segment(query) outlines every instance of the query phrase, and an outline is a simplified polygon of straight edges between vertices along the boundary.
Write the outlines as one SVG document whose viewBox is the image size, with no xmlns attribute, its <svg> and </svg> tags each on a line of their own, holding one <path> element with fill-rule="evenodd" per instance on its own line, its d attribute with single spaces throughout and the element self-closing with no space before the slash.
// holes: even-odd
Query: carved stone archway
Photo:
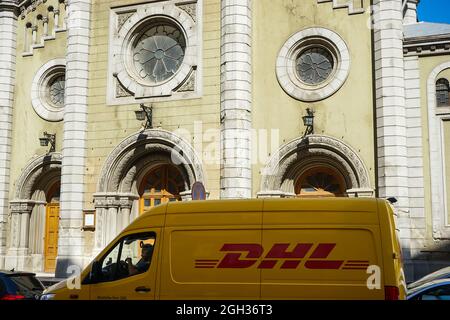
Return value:
<svg viewBox="0 0 450 320">
<path fill-rule="evenodd" d="M 261 190 L 258 194 L 258 197 L 293 197 L 296 195 L 294 189 L 294 183 L 302 172 L 314 166 L 318 166 L 322 165 L 332 167 L 336 170 L 341 173 L 345 180 L 345 183 L 348 188 L 346 192 L 349 197 L 373 196 L 374 191 L 371 186 L 368 172 L 362 160 L 356 152 L 350 146 L 338 139 L 332 137 L 321 135 L 311 135 L 304 138 L 298 138 L 282 146 L 277 153 L 272 156 L 262 173 Z"/>
<path fill-rule="evenodd" d="M 10 203 L 10 229 L 9 244 L 5 264 L 8 269 L 13 268 L 20 270 L 27 270 L 35 272 L 43 272 L 44 248 L 45 224 L 46 207 L 47 203 L 46 194 L 54 185 L 60 181 L 62 160 L 60 153 L 50 153 L 33 159 L 26 165 L 16 183 L 14 198 Z"/>
<path fill-rule="evenodd" d="M 190 144 L 178 136 L 168 131 L 160 129 L 150 129 L 132 135 L 125 139 L 110 153 L 103 166 L 97 187 L 97 191 L 94 195 L 96 214 L 96 235 L 93 255 L 97 253 L 119 232 L 138 216 L 138 201 L 139 197 L 138 187 L 145 174 L 154 167 L 161 164 L 173 164 L 180 170 L 185 182 L 185 190 L 181 195 L 184 200 L 188 200 L 190 196 L 190 189 L 193 183 L 197 181 L 206 182 L 201 162 L 195 151 Z"/>
</svg>

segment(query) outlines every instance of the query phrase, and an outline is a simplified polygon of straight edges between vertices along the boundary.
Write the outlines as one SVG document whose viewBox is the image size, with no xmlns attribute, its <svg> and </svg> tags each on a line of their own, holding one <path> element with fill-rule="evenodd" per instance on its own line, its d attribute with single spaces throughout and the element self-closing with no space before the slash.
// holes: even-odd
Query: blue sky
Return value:
<svg viewBox="0 0 450 320">
<path fill-rule="evenodd" d="M 418 9 L 418 15 L 419 21 L 431 22 L 442 23 L 450 23 L 450 0 L 421 0 Z"/>
</svg>

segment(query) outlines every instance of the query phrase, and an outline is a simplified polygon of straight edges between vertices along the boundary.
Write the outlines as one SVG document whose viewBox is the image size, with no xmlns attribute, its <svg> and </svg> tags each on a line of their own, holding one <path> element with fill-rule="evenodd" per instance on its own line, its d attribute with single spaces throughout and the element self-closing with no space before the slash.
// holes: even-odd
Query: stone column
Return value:
<svg viewBox="0 0 450 320">
<path fill-rule="evenodd" d="M 96 194 L 94 195 L 96 215 L 95 220 L 96 221 L 95 226 L 95 242 L 92 254 L 93 258 L 103 249 L 106 241 L 105 232 L 104 233 L 106 220 L 107 210 L 106 199 L 104 196 Z"/>
<path fill-rule="evenodd" d="M 43 35 L 44 39 L 48 37 L 48 24 L 49 20 L 48 17 L 43 17 Z"/>
<path fill-rule="evenodd" d="M 7 225 L 9 208 L 10 169 L 10 163 L 12 139 L 12 124 L 13 104 L 15 84 L 16 43 L 17 35 L 17 10 L 16 1 L 0 1 L 0 37 L 1 41 L 0 58 L 0 155 L 0 269 L 3 269 L 5 260 L 6 250 Z"/>
<path fill-rule="evenodd" d="M 417 23 L 417 5 L 419 4 L 420 0 L 407 0 L 406 5 L 405 3 L 406 8 L 405 13 L 403 20 L 404 24 L 412 24 Z"/>
<path fill-rule="evenodd" d="M 121 211 L 120 212 L 120 231 L 127 227 L 130 223 L 131 207 L 132 209 L 133 200 L 128 197 L 122 197 L 120 200 Z"/>
<path fill-rule="evenodd" d="M 32 47 L 36 45 L 37 45 L 37 34 L 38 26 L 32 26 Z"/>
<path fill-rule="evenodd" d="M 56 272 L 57 277 L 68 277 L 67 268 L 72 265 L 82 267 L 84 250 L 82 233 L 84 193 L 84 179 L 86 152 L 87 113 L 88 70 L 90 29 L 90 14 L 91 0 L 70 0 L 68 6 L 68 18 L 66 70 L 64 120 L 63 135 L 62 157 L 60 221 L 59 242 Z"/>
<path fill-rule="evenodd" d="M 28 260 L 29 256 L 28 247 L 28 237 L 30 214 L 34 204 L 29 201 L 22 201 L 11 201 L 11 208 L 10 243 L 5 262 L 5 268 L 9 270 L 13 268 L 17 270 L 27 270 L 29 266 Z"/>
<path fill-rule="evenodd" d="M 251 198 L 252 194 L 251 181 L 251 157 L 252 97 L 252 67 L 251 63 L 252 25 L 252 17 L 251 0 L 221 0 L 221 7 L 221 116 L 221 195 L 221 199 L 234 198 Z"/>
<path fill-rule="evenodd" d="M 107 245 L 117 234 L 118 211 L 119 207 L 117 202 L 116 204 L 115 198 L 110 198 L 109 200 L 108 198 L 109 205 L 107 211 L 107 217 L 105 226 L 106 236 L 106 241 L 105 245 Z"/>
<path fill-rule="evenodd" d="M 55 31 L 60 29 L 59 23 L 59 19 L 60 11 L 59 9 L 54 9 L 53 14 L 54 12 L 54 29 Z"/>
</svg>

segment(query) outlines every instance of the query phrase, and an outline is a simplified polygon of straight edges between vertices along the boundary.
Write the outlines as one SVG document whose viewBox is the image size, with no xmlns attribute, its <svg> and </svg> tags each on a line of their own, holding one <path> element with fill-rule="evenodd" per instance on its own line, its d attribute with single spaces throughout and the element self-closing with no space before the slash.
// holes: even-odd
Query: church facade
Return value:
<svg viewBox="0 0 450 320">
<path fill-rule="evenodd" d="M 0 269 L 14 269 L 67 276 L 71 265 L 84 266 L 126 226 L 147 209 L 171 201 L 190 201 L 194 182 L 203 183 L 208 199 L 271 197 L 396 197 L 395 207 L 407 278 L 411 280 L 450 263 L 450 150 L 447 145 L 450 138 L 450 25 L 417 22 L 417 0 L 239 0 L 163 0 L 143 1 L 121 0 L 0 0 Z"/>
</svg>

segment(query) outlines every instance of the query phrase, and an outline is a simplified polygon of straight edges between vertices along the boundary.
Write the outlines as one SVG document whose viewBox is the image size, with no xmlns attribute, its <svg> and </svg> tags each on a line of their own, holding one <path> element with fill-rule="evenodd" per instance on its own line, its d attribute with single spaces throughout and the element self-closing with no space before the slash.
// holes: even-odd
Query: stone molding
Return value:
<svg viewBox="0 0 450 320">
<path fill-rule="evenodd" d="M 6 12 L 8 11 L 12 13 L 17 17 L 20 13 L 19 2 L 18 0 L 4 0 L 0 1 L 0 12 Z"/>
<path fill-rule="evenodd" d="M 295 99 L 307 102 L 313 102 L 321 100 L 331 96 L 339 90 L 345 82 L 349 74 L 351 61 L 348 47 L 343 39 L 336 33 L 328 29 L 319 27 L 303 29 L 294 34 L 287 40 L 279 51 L 276 63 L 276 72 L 278 81 L 280 85 L 286 93 Z M 324 46 L 333 56 L 335 65 L 333 72 L 325 82 L 316 86 L 312 86 L 304 84 L 298 78 L 295 65 L 296 57 L 306 46 L 316 46 L 314 45 Z"/>
<path fill-rule="evenodd" d="M 163 153 L 171 157 L 159 160 L 171 159 L 175 158 L 188 176 L 190 184 L 198 180 L 205 183 L 205 179 L 201 162 L 195 151 L 190 144 L 174 134 L 168 131 L 161 129 L 149 129 L 130 136 L 123 140 L 119 145 L 114 148 L 108 156 L 102 168 L 97 188 L 97 193 L 114 192 L 121 190 L 126 193 L 131 191 L 132 182 L 138 173 L 138 169 L 135 165 L 146 155 L 159 154 Z M 122 186 L 125 180 L 126 186 Z M 139 154 L 135 153 L 139 150 Z M 140 164 L 145 166 L 145 163 Z"/>
<path fill-rule="evenodd" d="M 35 204 L 35 202 L 34 201 L 26 200 L 14 200 L 10 202 L 11 215 L 12 214 L 16 214 L 31 213 L 32 210 Z"/>
<path fill-rule="evenodd" d="M 134 200 L 138 200 L 139 198 L 137 195 L 124 193 L 96 193 L 92 196 L 94 197 L 95 208 L 106 208 L 104 209 L 113 208 L 126 208 L 131 209 Z"/>
<path fill-rule="evenodd" d="M 51 170 L 57 169 L 61 170 L 62 159 L 62 155 L 59 153 L 52 153 L 40 156 L 39 156 L 31 160 L 23 169 L 21 174 L 16 183 L 15 194 L 15 199 L 31 199 L 32 193 L 32 188 L 35 181 L 42 175 L 47 173 Z"/>
<path fill-rule="evenodd" d="M 450 61 L 441 64 L 435 67 L 430 74 L 427 81 L 428 124 L 429 130 L 430 160 L 431 186 L 431 197 L 433 232 L 434 239 L 450 239 L 450 224 L 447 217 L 450 204 L 446 204 L 446 188 L 445 177 L 449 174 L 445 172 L 443 151 L 445 147 L 442 131 L 443 120 L 450 120 L 450 114 L 436 115 L 437 111 L 436 94 L 436 83 L 438 76 L 443 70 L 450 69 Z"/>
<path fill-rule="evenodd" d="M 31 94 L 32 106 L 38 115 L 45 120 L 55 122 L 63 120 L 64 111 L 64 107 L 57 107 L 51 104 L 46 97 L 46 91 L 49 80 L 57 73 L 65 72 L 66 63 L 65 59 L 53 59 L 44 64 L 37 72 L 33 79 L 31 90 Z"/>
<path fill-rule="evenodd" d="M 293 185 L 286 185 L 284 178 L 288 177 L 294 179 L 301 168 L 322 163 L 336 167 L 346 176 L 346 182 L 349 187 L 349 193 L 353 194 L 359 190 L 365 195 L 369 193 L 373 194 L 373 189 L 371 186 L 368 170 L 360 157 L 354 149 L 342 141 L 329 136 L 319 135 L 311 135 L 304 138 L 297 138 L 280 147 L 279 151 L 272 156 L 262 173 L 261 187 L 258 196 L 271 196 L 290 197 L 295 196 Z"/>
</svg>

